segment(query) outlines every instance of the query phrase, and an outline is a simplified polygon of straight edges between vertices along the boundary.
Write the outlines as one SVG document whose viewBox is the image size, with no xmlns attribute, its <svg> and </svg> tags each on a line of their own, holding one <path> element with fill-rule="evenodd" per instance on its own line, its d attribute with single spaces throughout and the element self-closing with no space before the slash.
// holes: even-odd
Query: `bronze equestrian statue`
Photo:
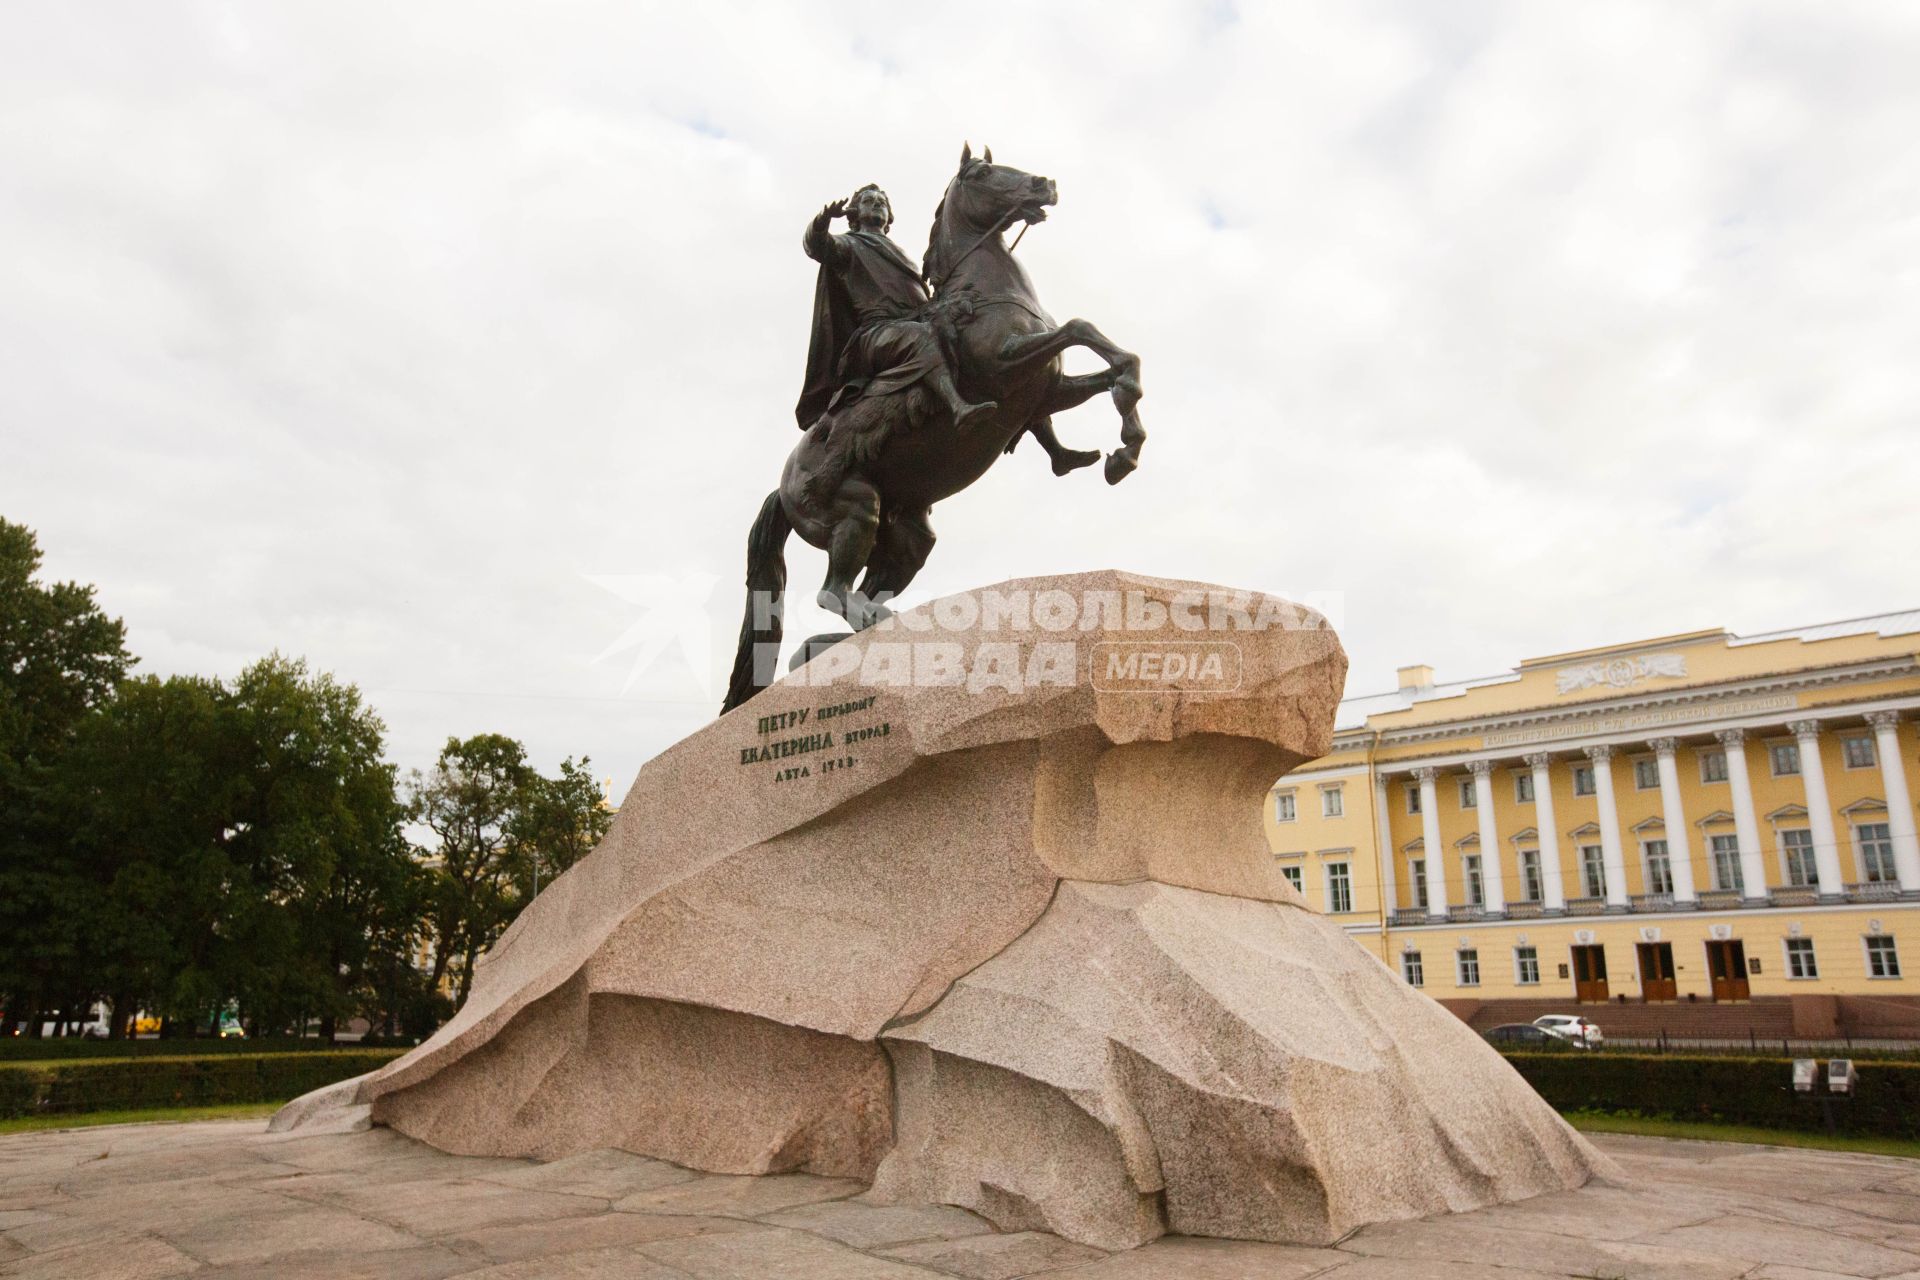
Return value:
<svg viewBox="0 0 1920 1280">
<path fill-rule="evenodd" d="M 968 146 L 936 212 L 927 251 L 918 273 L 890 238 L 891 204 L 876 185 L 825 207 L 808 226 L 802 246 L 821 265 L 805 388 L 796 409 L 804 437 L 787 459 L 779 487 L 767 496 L 749 534 L 746 609 L 723 714 L 772 682 L 782 633 L 786 538 L 794 531 L 830 556 L 819 602 L 859 631 L 888 614 L 884 603 L 910 584 L 932 550 L 931 506 L 969 486 L 1026 433 L 1036 437 L 1060 476 L 1099 459 L 1097 452 L 1064 450 L 1053 433 L 1050 416 L 1108 390 L 1121 417 L 1120 447 L 1106 456 L 1105 478 L 1115 484 L 1136 468 L 1145 433 L 1137 415 L 1140 361 L 1080 318 L 1056 326 L 1002 235 L 1015 222 L 1041 222 L 1058 197 L 1054 181 L 993 162 L 990 149 L 975 157 Z M 1072 377 L 1062 371 L 1060 354 L 1084 346 L 1108 362 L 1104 371 Z M 830 235 L 831 222 L 844 214 L 850 225 L 845 235 Z"/>
</svg>

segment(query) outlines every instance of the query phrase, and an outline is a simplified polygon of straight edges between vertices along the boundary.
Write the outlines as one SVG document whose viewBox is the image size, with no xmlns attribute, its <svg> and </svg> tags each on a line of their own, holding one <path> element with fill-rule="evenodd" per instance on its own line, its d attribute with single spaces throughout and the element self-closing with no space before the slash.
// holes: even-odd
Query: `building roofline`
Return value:
<svg viewBox="0 0 1920 1280">
<path fill-rule="evenodd" d="M 1335 733 L 1364 730 L 1373 716 L 1403 712 L 1432 701 L 1461 696 L 1475 689 L 1515 680 L 1542 667 L 1680 644 L 1692 644 L 1715 638 L 1730 647 L 1794 639 L 1807 643 L 1876 631 L 1883 636 L 1920 633 L 1920 608 L 1872 614 L 1745 635 L 1717 627 L 1525 659 L 1508 671 L 1436 683 L 1422 688 L 1399 688 L 1342 698 L 1339 708 L 1347 714 L 1337 716 Z M 1361 710 L 1361 704 L 1375 702 L 1385 704 Z"/>
<path fill-rule="evenodd" d="M 1714 628 L 1650 638 L 1546 655 L 1522 660 L 1516 670 L 1525 671 L 1548 665 L 1560 665 L 1600 656 L 1626 653 L 1644 649 L 1699 642 L 1704 640 L 1728 638 L 1730 634 L 1722 628 Z"/>
</svg>

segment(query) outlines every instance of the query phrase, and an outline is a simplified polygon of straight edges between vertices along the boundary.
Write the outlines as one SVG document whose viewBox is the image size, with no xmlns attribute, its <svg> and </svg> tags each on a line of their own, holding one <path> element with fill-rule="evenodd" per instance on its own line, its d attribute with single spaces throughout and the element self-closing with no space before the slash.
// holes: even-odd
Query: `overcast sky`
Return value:
<svg viewBox="0 0 1920 1280">
<path fill-rule="evenodd" d="M 498 730 L 524 739 L 543 768 L 580 752 L 617 780 L 712 716 L 737 618 L 746 529 L 791 446 L 814 274 L 798 236 L 817 207 L 871 179 L 892 192 L 898 241 L 915 257 L 963 139 L 1060 183 L 1060 206 L 1019 248 L 1050 311 L 1087 317 L 1144 357 L 1144 466 L 1117 489 L 1091 471 L 1056 481 L 1030 443 L 934 515 L 941 541 L 917 587 L 932 595 L 1025 575 L 1111 566 L 1285 593 L 1331 605 L 1352 659 L 1351 694 L 1391 687 L 1395 665 L 1429 661 L 1443 680 L 1504 669 L 1523 657 L 1701 627 L 1759 630 L 1920 605 L 1920 6 L 1904 3 L 1464 3 L 889 5 L 162 3 L 11 5 L 0 18 L 0 514 L 38 529 L 51 574 L 96 583 L 148 672 L 228 674 L 277 647 L 358 682 L 387 721 L 395 760 L 423 766 L 447 735 Z M 662 632 L 644 600 L 663 586 L 683 595 L 690 627 L 659 655 L 620 642 Z M 1104 398 L 1057 419 L 1069 444 L 1112 448 L 1118 423 Z M 792 581 L 812 590 L 825 556 L 793 541 Z"/>
</svg>

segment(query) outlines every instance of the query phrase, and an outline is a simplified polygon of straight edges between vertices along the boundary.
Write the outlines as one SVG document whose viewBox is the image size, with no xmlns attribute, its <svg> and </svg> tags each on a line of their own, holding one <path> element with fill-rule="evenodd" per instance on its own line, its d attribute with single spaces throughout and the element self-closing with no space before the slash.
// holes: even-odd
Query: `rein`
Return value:
<svg viewBox="0 0 1920 1280">
<path fill-rule="evenodd" d="M 1041 311 L 1035 303 L 1013 294 L 994 294 L 975 297 L 974 302 L 975 309 L 998 305 L 1009 305 L 1022 310 L 1050 327 L 1055 323 Z"/>
<path fill-rule="evenodd" d="M 985 243 L 990 237 L 1000 234 L 1021 213 L 1017 208 L 1006 211 L 996 222 L 973 241 L 964 252 L 955 258 L 938 280 L 929 279 L 928 283 L 933 292 L 938 292 L 971 254 Z M 1025 227 L 1022 228 L 1021 237 L 1025 235 Z M 1017 247 L 1020 236 L 1014 241 Z"/>
</svg>

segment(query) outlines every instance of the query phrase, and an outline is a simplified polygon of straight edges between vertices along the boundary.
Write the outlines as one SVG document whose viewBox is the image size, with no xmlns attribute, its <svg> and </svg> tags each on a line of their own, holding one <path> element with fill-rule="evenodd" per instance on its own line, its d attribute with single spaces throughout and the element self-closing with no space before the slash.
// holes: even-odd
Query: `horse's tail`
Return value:
<svg viewBox="0 0 1920 1280">
<path fill-rule="evenodd" d="M 747 598 L 737 651 L 722 714 L 742 704 L 775 678 L 781 639 L 786 576 L 784 545 L 792 529 L 777 489 L 766 498 L 752 526 L 748 537 Z"/>
</svg>

